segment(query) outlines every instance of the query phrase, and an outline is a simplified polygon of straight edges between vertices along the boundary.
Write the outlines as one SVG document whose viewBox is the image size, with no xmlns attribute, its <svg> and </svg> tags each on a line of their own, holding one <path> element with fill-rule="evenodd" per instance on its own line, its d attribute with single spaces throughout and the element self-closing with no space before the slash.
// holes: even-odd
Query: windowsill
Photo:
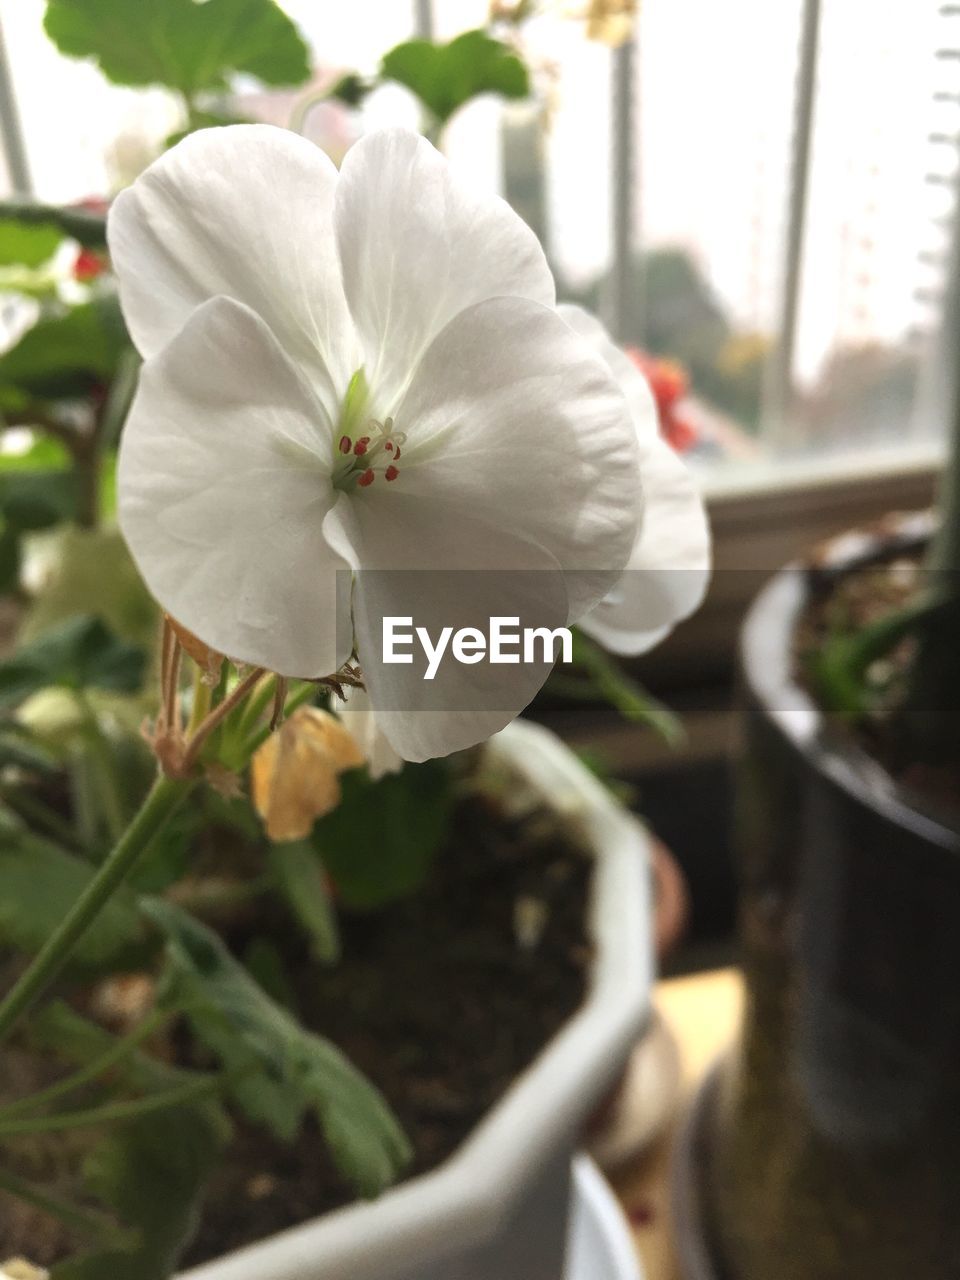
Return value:
<svg viewBox="0 0 960 1280">
<path fill-rule="evenodd" d="M 945 449 L 943 442 L 924 441 L 902 447 L 865 449 L 823 454 L 817 457 L 802 457 L 731 462 L 697 467 L 697 475 L 711 510 L 722 504 L 771 495 L 829 488 L 847 488 L 935 474 L 943 464 Z"/>
</svg>

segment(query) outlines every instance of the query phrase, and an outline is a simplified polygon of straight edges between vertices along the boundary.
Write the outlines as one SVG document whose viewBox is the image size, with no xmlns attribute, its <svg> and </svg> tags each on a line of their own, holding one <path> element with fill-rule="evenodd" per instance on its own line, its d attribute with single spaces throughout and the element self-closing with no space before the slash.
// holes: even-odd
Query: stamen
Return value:
<svg viewBox="0 0 960 1280">
<path fill-rule="evenodd" d="M 339 442 L 339 451 L 343 454 L 349 454 L 351 451 L 352 443 L 348 435 L 343 435 Z"/>
<path fill-rule="evenodd" d="M 372 468 L 367 468 L 360 476 L 357 482 L 360 487 L 367 487 L 372 484 L 375 478 L 375 473 Z"/>
<path fill-rule="evenodd" d="M 370 441 L 370 437 L 364 436 L 357 440 L 353 447 L 353 452 L 357 457 L 364 455 L 367 451 Z"/>
<path fill-rule="evenodd" d="M 385 479 L 389 482 L 395 480 L 400 472 L 397 467 L 391 464 L 385 469 Z"/>
</svg>

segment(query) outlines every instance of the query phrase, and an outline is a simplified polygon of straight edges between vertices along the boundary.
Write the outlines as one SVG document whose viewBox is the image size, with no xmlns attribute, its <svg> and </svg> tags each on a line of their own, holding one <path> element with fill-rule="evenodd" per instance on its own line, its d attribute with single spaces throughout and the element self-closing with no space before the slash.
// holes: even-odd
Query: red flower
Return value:
<svg viewBox="0 0 960 1280">
<path fill-rule="evenodd" d="M 88 283 L 100 276 L 107 268 L 107 259 L 105 255 L 87 248 L 81 247 L 74 262 L 73 269 L 74 278 L 81 283 Z"/>
<path fill-rule="evenodd" d="M 637 348 L 627 347 L 627 354 L 645 377 L 652 391 L 658 412 L 661 436 L 678 452 L 685 452 L 695 444 L 698 437 L 697 427 L 680 411 L 680 406 L 689 389 L 689 378 L 684 368 L 678 362 L 652 355 Z"/>
</svg>

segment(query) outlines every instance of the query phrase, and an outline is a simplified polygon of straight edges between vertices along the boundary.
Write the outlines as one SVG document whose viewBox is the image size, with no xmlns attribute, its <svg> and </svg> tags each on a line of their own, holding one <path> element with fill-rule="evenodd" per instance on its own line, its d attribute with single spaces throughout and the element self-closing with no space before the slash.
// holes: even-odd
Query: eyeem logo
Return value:
<svg viewBox="0 0 960 1280">
<path fill-rule="evenodd" d="M 442 628 L 435 643 L 425 627 L 414 626 L 412 617 L 384 616 L 382 622 L 382 639 L 383 661 L 388 664 L 413 664 L 413 645 L 418 642 L 427 661 L 424 680 L 433 680 L 448 649 L 455 660 L 461 664 L 474 665 L 486 660 L 494 664 L 508 664 L 552 662 L 556 659 L 556 645 L 559 640 L 561 662 L 572 662 L 572 634 L 569 628 L 520 627 L 520 618 L 495 616 L 489 619 L 489 635 L 474 627 L 466 627 L 455 630 L 449 626 Z"/>
</svg>

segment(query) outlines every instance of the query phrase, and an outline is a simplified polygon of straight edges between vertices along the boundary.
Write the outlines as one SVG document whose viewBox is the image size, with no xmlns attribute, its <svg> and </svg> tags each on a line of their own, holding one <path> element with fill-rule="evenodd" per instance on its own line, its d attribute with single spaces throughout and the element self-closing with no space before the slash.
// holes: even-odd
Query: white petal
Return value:
<svg viewBox="0 0 960 1280">
<path fill-rule="evenodd" d="M 476 195 L 455 178 L 443 157 L 426 140 L 404 130 L 387 130 L 363 138 L 346 154 L 336 195 L 335 222 L 347 299 L 366 354 L 367 375 L 379 413 L 390 414 L 427 345 L 451 318 L 470 305 L 497 295 L 522 296 L 552 305 L 555 295 L 551 273 L 536 237 L 517 214 L 500 198 Z"/>
<path fill-rule="evenodd" d="M 399 493 L 382 503 L 342 500 L 326 522 L 328 534 L 357 567 L 353 609 L 358 654 L 378 726 L 404 760 L 420 761 L 476 745 L 511 721 L 532 699 L 552 669 L 552 661 L 462 664 L 448 650 L 432 680 L 424 680 L 426 661 L 418 641 L 405 649 L 415 660 L 408 665 L 384 661 L 383 618 L 411 618 L 408 630 L 423 626 L 435 643 L 444 627 L 473 627 L 488 635 L 492 616 L 517 620 L 511 631 L 527 626 L 561 627 L 564 623 L 567 604 L 566 579 L 543 549 L 522 543 L 512 531 L 492 529 L 442 501 L 427 503 L 412 495 Z"/>
<path fill-rule="evenodd" d="M 193 310 L 212 296 L 225 295 L 248 305 L 264 319 L 292 359 L 308 370 L 331 414 L 360 358 L 343 294 L 331 219 L 337 170 L 320 148 L 287 130 L 265 125 L 239 125 L 200 131 L 187 137 L 154 163 L 114 203 L 109 220 L 109 249 L 119 279 L 122 307 L 135 344 L 146 358 L 158 352 L 182 327 Z"/>
<path fill-rule="evenodd" d="M 394 750 L 378 723 L 366 690 L 358 688 L 344 688 L 345 703 L 336 707 L 337 714 L 358 745 L 366 760 L 369 773 L 373 781 L 399 771 L 403 765 L 402 757 Z"/>
<path fill-rule="evenodd" d="M 659 432 L 658 414 L 654 397 L 646 379 L 624 350 L 616 345 L 599 319 L 579 306 L 564 303 L 557 306 L 557 310 L 567 324 L 590 344 L 594 351 L 610 368 L 628 402 L 639 441 L 643 444 L 650 444 L 657 439 Z"/>
<path fill-rule="evenodd" d="M 394 490 L 414 494 L 427 506 L 442 500 L 479 525 L 511 532 L 519 542 L 541 547 L 568 575 L 569 619 L 576 620 L 610 590 L 628 559 L 638 530 L 637 444 L 625 402 L 611 374 L 553 310 L 522 298 L 499 298 L 483 302 L 456 317 L 430 346 L 396 415 L 397 427 L 408 434 L 397 481 L 385 492 L 369 493 L 387 506 Z"/>
<path fill-rule="evenodd" d="M 710 532 L 706 511 L 691 472 L 665 441 L 659 440 L 641 458 L 641 481 L 644 500 L 640 533 L 622 579 L 611 595 L 579 623 L 585 631 L 617 655 L 636 655 L 653 648 L 679 622 L 694 612 L 703 600 L 710 578 Z"/>
<path fill-rule="evenodd" d="M 337 569 L 344 566 L 323 538 L 322 523 L 336 496 L 330 481 L 333 430 L 324 410 L 283 353 L 270 331 L 250 309 L 221 297 L 202 305 L 163 351 L 146 362 L 122 438 L 119 463 L 119 511 L 121 527 L 147 585 L 164 608 L 211 647 L 231 657 L 288 675 L 317 676 L 334 672 L 350 650 L 336 644 Z"/>
</svg>

